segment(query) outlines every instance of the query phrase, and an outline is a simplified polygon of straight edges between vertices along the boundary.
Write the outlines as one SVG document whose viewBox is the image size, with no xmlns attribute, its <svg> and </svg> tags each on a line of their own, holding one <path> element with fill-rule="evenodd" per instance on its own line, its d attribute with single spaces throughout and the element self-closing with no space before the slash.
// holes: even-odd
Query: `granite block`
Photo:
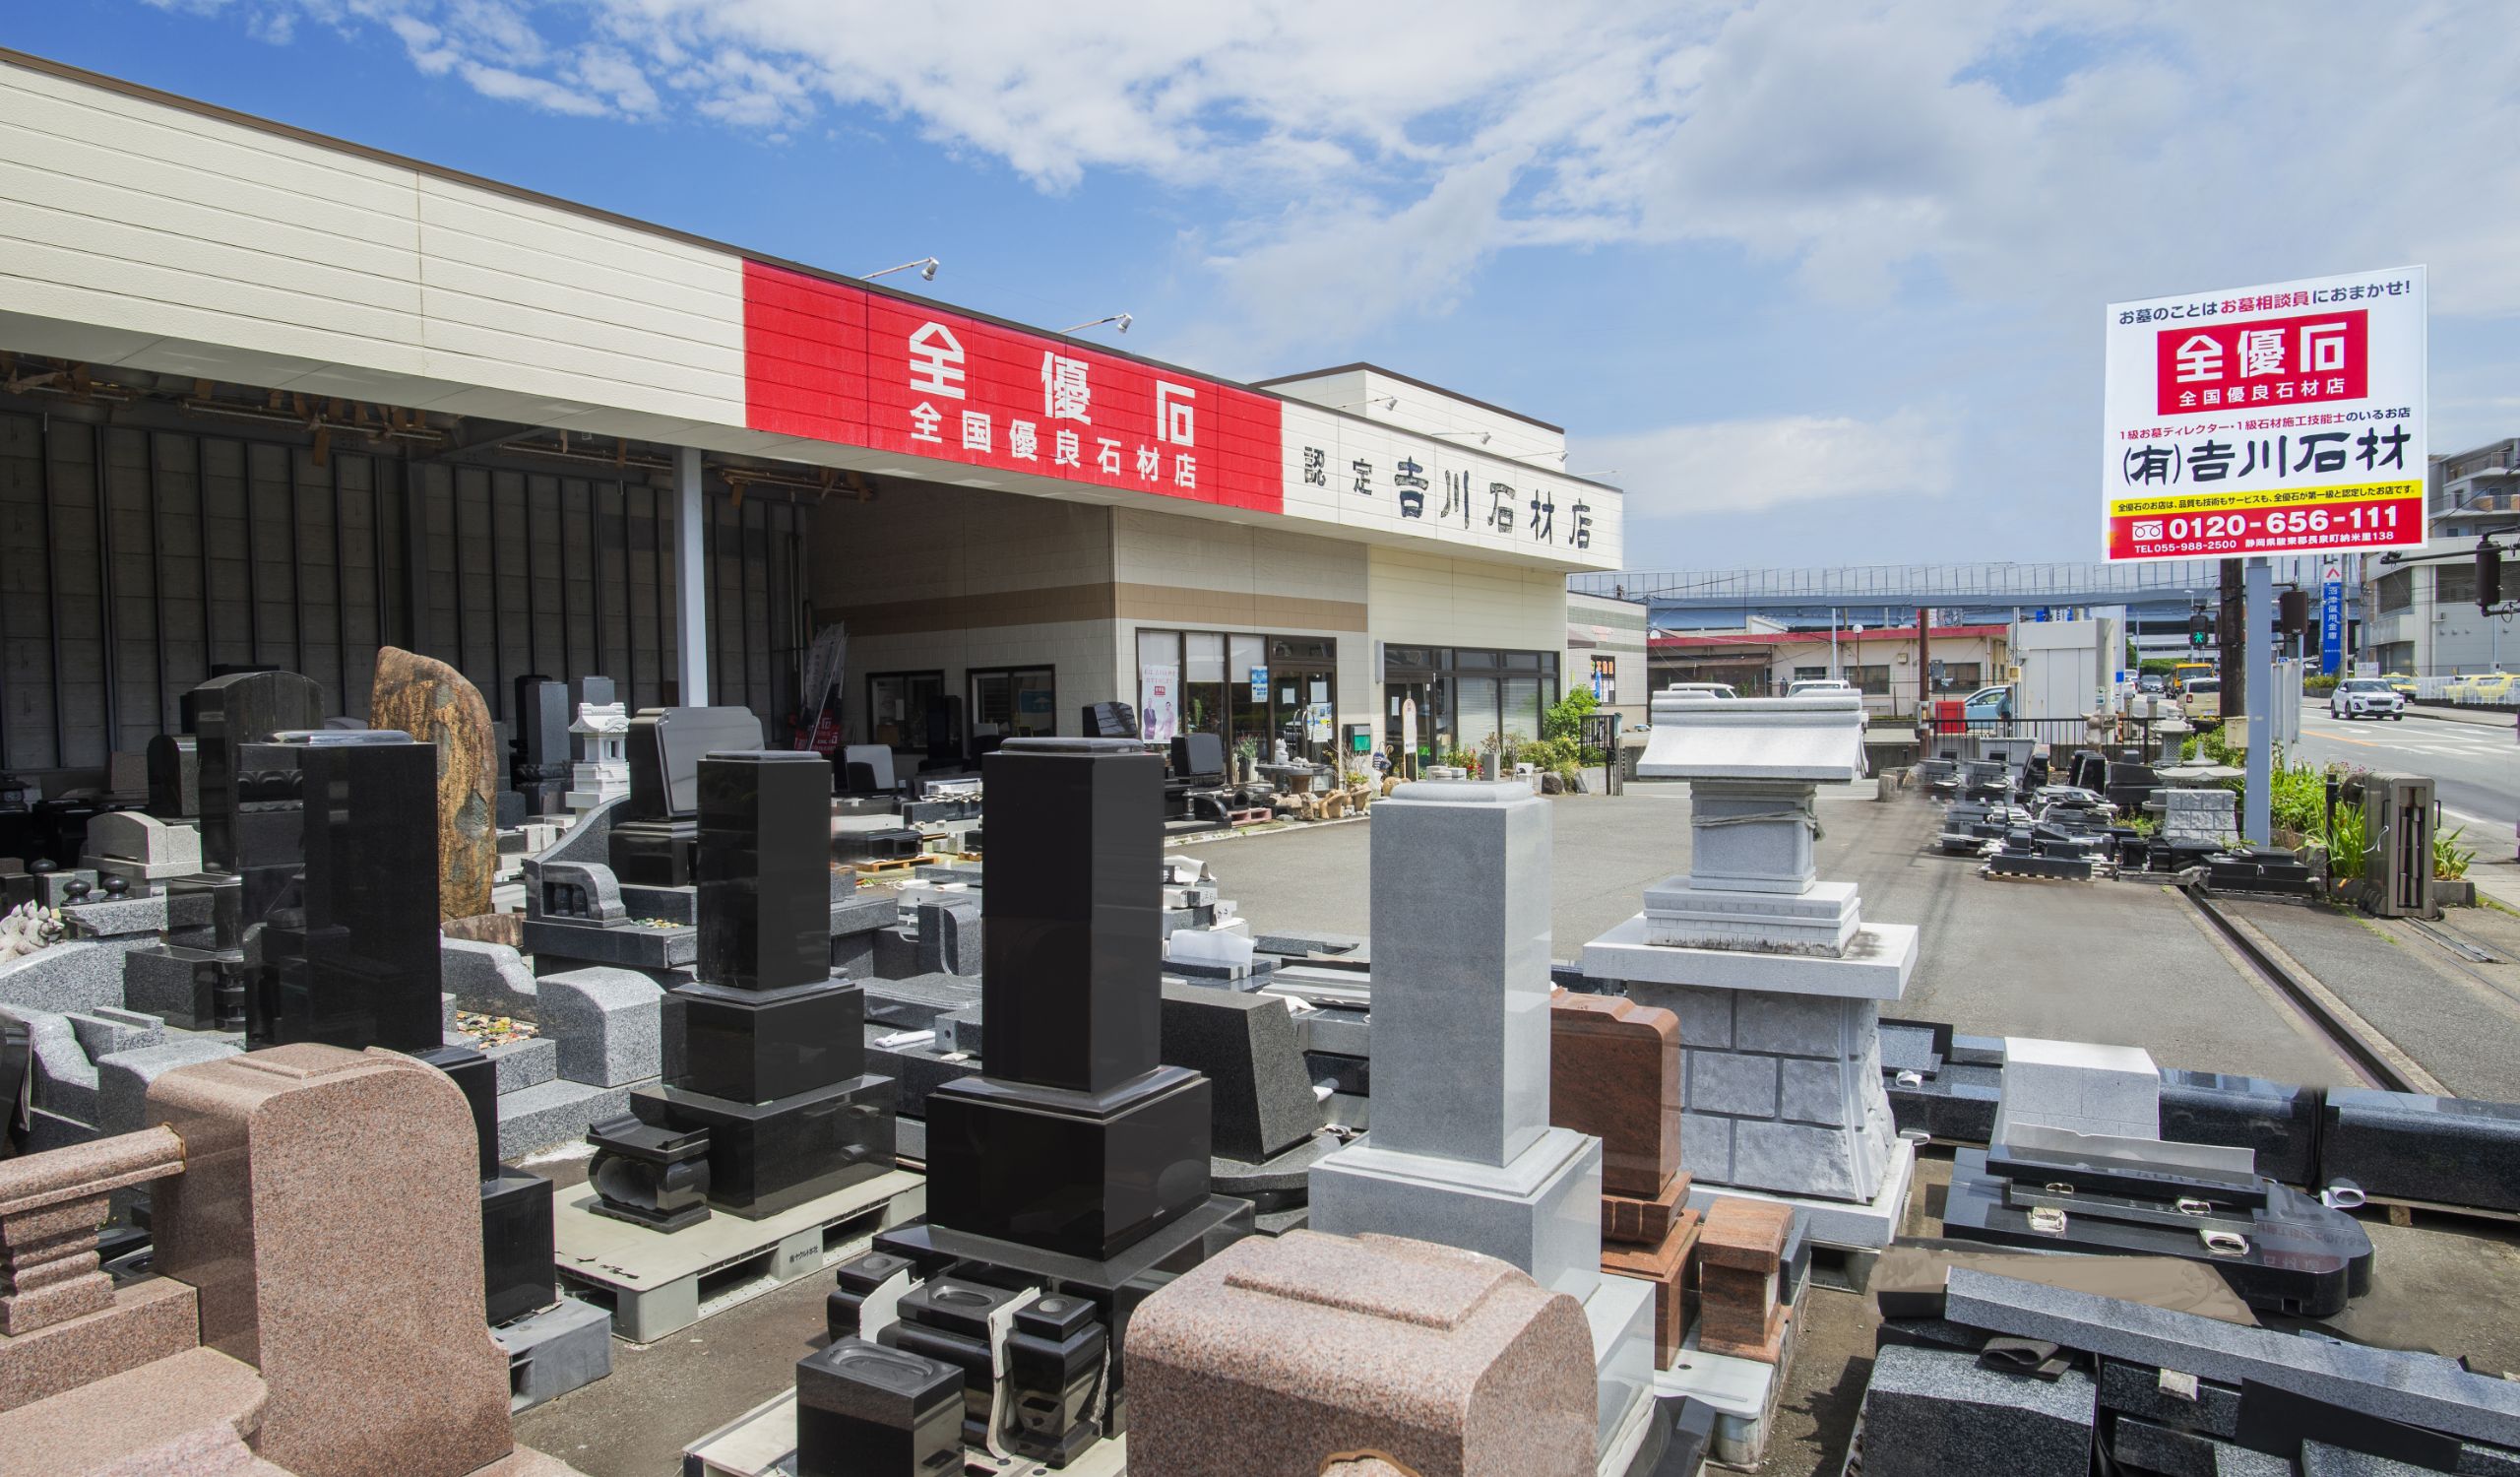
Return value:
<svg viewBox="0 0 2520 1477">
<path fill-rule="evenodd" d="M 1776 1272 L 1792 1231 L 1795 1213 L 1791 1207 L 1768 1201 L 1727 1196 L 1716 1198 L 1705 1214 L 1701 1227 L 1699 1253 L 1703 1265 L 1737 1269 L 1764 1275 Z"/>
<path fill-rule="evenodd" d="M 1640 1002 L 1670 1011 L 1677 1017 L 1679 1038 L 1683 1048 L 1732 1049 L 1735 1044 L 1735 1008 L 1740 996 L 1735 991 L 1678 985 L 1656 986 L 1649 998 L 1639 997 Z"/>
<path fill-rule="evenodd" d="M 1526 784 L 1444 781 L 1404 785 L 1377 805 L 1371 838 L 1376 1043 L 1376 1071 L 1385 1088 L 1375 1104 L 1375 1133 L 1383 1150 L 1506 1166 L 1548 1129 L 1549 808 Z"/>
<path fill-rule="evenodd" d="M 2105 1357 L 2099 1359 L 2100 1403 L 2106 1408 L 2173 1429 L 2189 1430 L 2225 1440 L 2236 1440 L 2239 1431 L 2241 1391 L 2236 1386 L 2198 1380 L 2193 1401 L 2162 1387 L 2160 1368 Z"/>
<path fill-rule="evenodd" d="M 2520 1477 L 2520 1451 L 2464 1443 L 2453 1468 L 2460 1477 Z"/>
<path fill-rule="evenodd" d="M 2130 1416 L 2120 1416 L 2112 1424 L 2110 1450 L 2117 1461 L 2163 1477 L 2295 1477 L 2292 1460 Z"/>
<path fill-rule="evenodd" d="M 1686 1054 L 1688 1060 L 1687 1109 L 1692 1113 L 1762 1119 L 1775 1117 L 1779 1106 L 1779 1061 L 1777 1058 L 1692 1050 Z"/>
<path fill-rule="evenodd" d="M 511 1411 L 517 1414 L 609 1376 L 612 1360 L 610 1316 L 604 1309 L 564 1295 L 554 1305 L 492 1330 L 492 1335 L 509 1358 L 511 1371 Z"/>
<path fill-rule="evenodd" d="M 2082 1292 L 2047 1287 L 1954 1267 L 1947 1281 L 1946 1317 L 2003 1334 L 2041 1339 L 2133 1363 L 2174 1369 L 2233 1386 L 2251 1381 L 2348 1410 L 2494 1445 L 2520 1446 L 2520 1384 L 2469 1373 L 2437 1356 L 2354 1345 L 2242 1326 Z"/>
<path fill-rule="evenodd" d="M 190 1285 L 162 1277 L 147 1276 L 113 1287 L 108 1307 L 0 1340 L 0 1412 L 6 1412 L 198 1347 L 198 1295 Z"/>
<path fill-rule="evenodd" d="M 2430 1477 L 2436 1470 L 2328 1445 L 2314 1440 L 2304 1440 L 2300 1456 L 2300 1477 Z"/>
<path fill-rule="evenodd" d="M 648 975 L 626 968 L 595 966 L 544 976 L 536 982 L 536 1017 L 542 1036 L 557 1043 L 557 1069 L 568 1080 L 603 1087 L 618 1087 L 656 1077 L 662 1072 L 662 990 Z"/>
<path fill-rule="evenodd" d="M 498 1103 L 498 1159 L 513 1163 L 536 1153 L 581 1139 L 593 1124 L 628 1113 L 630 1087 L 596 1085 L 559 1078 L 500 1096 Z"/>
<path fill-rule="evenodd" d="M 2158 1139 L 2160 1073 L 2148 1053 L 2135 1048 L 2025 1038 L 2006 1038 L 2002 1101 L 1996 1125 L 1999 1139 L 2008 1125 L 2035 1125 L 2064 1128 L 2074 1132 L 2139 1139 Z"/>
<path fill-rule="evenodd" d="M 1257 1472 L 1317 1472 L 1326 1454 L 1351 1448 L 1387 1452 L 1425 1473 L 1512 1472 L 1537 1477 L 1590 1477 L 1596 1466 L 1598 1404 L 1591 1333 L 1574 1300 L 1551 1296 L 1508 1265 L 1449 1248 L 1380 1236 L 1350 1240 L 1296 1231 L 1240 1242 L 1180 1276 L 1138 1307 L 1128 1327 L 1130 1464 L 1173 1477 L 1238 1477 Z"/>
<path fill-rule="evenodd" d="M 2069 1369 L 2053 1381 L 1984 1370 L 1970 1355 L 1896 1345 L 1878 1350 L 1863 1405 L 1866 1477 L 2089 1477 L 2096 1412 L 2093 1381 L 2083 1370 Z"/>
<path fill-rule="evenodd" d="M 2323 1090 L 2248 1076 L 2165 1068 L 2161 1073 L 2159 1116 L 2164 1141 L 2223 1145 L 2252 1149 L 2257 1173 L 2286 1184 L 2306 1187 L 2318 1186 L 2318 1142 Z"/>
<path fill-rule="evenodd" d="M 21 1006 L 8 1012 L 27 1028 L 32 1079 L 32 1107 L 94 1127 L 99 1113 L 97 1072 L 69 1016 Z"/>
<path fill-rule="evenodd" d="M 1739 1051 L 1837 1059 L 1841 1046 L 1840 1001 L 1827 995 L 1792 995 L 1738 992 L 1732 1047 Z"/>
<path fill-rule="evenodd" d="M 72 937 L 102 938 L 147 935 L 143 942 L 156 942 L 155 935 L 168 926 L 168 900 L 163 893 L 114 900 L 100 893 L 93 895 L 95 900 L 62 910 L 64 922 Z"/>
<path fill-rule="evenodd" d="M 537 992 L 536 981 L 518 950 L 501 944 L 448 936 L 439 945 L 442 989 L 453 995 L 460 1009 L 536 1020 Z"/>
<path fill-rule="evenodd" d="M 1213 1154 L 1257 1163 L 1300 1144 L 1323 1125 L 1323 1105 L 1313 1092 L 1286 1000 L 1190 986 L 1163 985 L 1162 1060 L 1204 1074 L 1212 1082 Z"/>
<path fill-rule="evenodd" d="M 120 1052 L 163 1044 L 167 1027 L 161 1019 L 144 1013 L 112 1007 L 100 1007 L 91 1012 L 73 1012 L 65 1016 L 87 1056 L 92 1060 Z"/>
<path fill-rule="evenodd" d="M 124 961 L 132 941 L 66 938 L 34 953 L 0 962 L 0 1006 L 25 1006 L 56 1013 L 124 1006 Z"/>
<path fill-rule="evenodd" d="M 1599 1280 L 1600 1148 L 1597 1140 L 1553 1127 L 1499 1173 L 1450 1160 L 1383 1150 L 1370 1133 L 1315 1165 L 1309 1183 L 1312 1228 L 1339 1235 L 1441 1236 L 1445 1244 L 1491 1256 L 1528 1271 L 1546 1288 L 1586 1297 Z"/>
<path fill-rule="evenodd" d="M 607 928 L 530 918 L 524 926 L 524 950 L 534 957 L 538 980 L 550 972 L 574 969 L 588 963 L 660 971 L 686 968 L 696 963 L 698 956 L 698 929 L 687 926 L 653 928 L 635 924 Z"/>
<path fill-rule="evenodd" d="M 504 1095 L 553 1080 L 557 1075 L 557 1043 L 546 1037 L 533 1037 L 480 1047 L 481 1054 L 492 1061 L 497 1092 Z"/>
<path fill-rule="evenodd" d="M 2336 1088 L 2327 1091 L 2319 1146 L 2319 1183 L 2349 1178 L 2370 1194 L 2511 1212 L 2520 1211 L 2520 1105 L 2369 1090 Z"/>
<path fill-rule="evenodd" d="M 1692 1179 L 1715 1184 L 1732 1184 L 1734 1163 L 1732 1133 L 1735 1120 L 1684 1113 L 1682 1124 L 1682 1163 L 1689 1167 Z"/>
<path fill-rule="evenodd" d="M 176 1033 L 159 1045 L 110 1056 L 97 1061 L 97 1127 L 106 1134 L 133 1132 L 147 1125 L 150 1086 L 167 1072 L 240 1054 L 233 1040 L 193 1033 Z"/>
<path fill-rule="evenodd" d="M 1846 1148 L 1845 1130 L 1794 1124 L 1740 1120 L 1734 1124 L 1732 1165 L 1724 1183 L 1749 1188 L 1842 1200 L 1866 1200 L 1880 1188 L 1877 1175 L 1868 1183 L 1859 1178 Z"/>
<path fill-rule="evenodd" d="M 1843 1069 L 1838 1062 L 1784 1058 L 1781 1061 L 1777 1116 L 1787 1120 L 1836 1128 L 1846 1126 L 1848 1105 Z"/>
</svg>

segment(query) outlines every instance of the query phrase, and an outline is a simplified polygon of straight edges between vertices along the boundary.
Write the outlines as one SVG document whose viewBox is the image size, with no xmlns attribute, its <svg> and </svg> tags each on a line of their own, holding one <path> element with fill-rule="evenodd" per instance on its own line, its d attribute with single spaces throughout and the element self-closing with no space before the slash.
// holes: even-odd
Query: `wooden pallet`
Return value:
<svg viewBox="0 0 2520 1477">
<path fill-rule="evenodd" d="M 2390 1225 L 2398 1227 L 2412 1227 L 2414 1213 L 2419 1210 L 2433 1214 L 2507 1225 L 2520 1223 L 2520 1213 L 2381 1195 L 2366 1195 L 2365 1206 L 2383 1210 Z"/>
<path fill-rule="evenodd" d="M 923 854 L 919 857 L 864 860 L 851 865 L 860 875 L 890 875 L 910 872 L 922 865 L 933 865 L 932 856 Z"/>
<path fill-rule="evenodd" d="M 776 1215 L 752 1221 L 720 1212 L 679 1232 L 662 1233 L 593 1213 L 598 1197 L 589 1186 L 562 1192 L 554 1206 L 555 1268 L 567 1292 L 609 1311 L 614 1336 L 644 1345 L 865 1251 L 876 1233 L 925 1213 L 925 1181 L 918 1175 L 893 1170 Z"/>
</svg>

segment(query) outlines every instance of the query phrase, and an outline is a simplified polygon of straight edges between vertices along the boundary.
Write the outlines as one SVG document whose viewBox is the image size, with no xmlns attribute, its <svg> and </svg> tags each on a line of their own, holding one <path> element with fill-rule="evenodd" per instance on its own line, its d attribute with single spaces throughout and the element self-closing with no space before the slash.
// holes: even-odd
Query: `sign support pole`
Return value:
<svg viewBox="0 0 2520 1477">
<path fill-rule="evenodd" d="M 2270 627 L 2275 608 L 2271 566 L 2266 555 L 2254 555 L 2245 560 L 2243 613 L 2248 683 L 2247 738 L 2242 824 L 2242 839 L 2260 845 L 2271 844 L 2270 809 L 2272 747 L 2277 691 L 2273 669 L 2274 650 Z"/>
</svg>

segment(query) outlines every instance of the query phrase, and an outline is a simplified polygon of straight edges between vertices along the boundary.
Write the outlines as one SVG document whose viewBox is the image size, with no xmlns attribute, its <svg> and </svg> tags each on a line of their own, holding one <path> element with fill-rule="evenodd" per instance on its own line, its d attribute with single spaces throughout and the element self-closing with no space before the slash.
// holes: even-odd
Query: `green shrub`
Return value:
<svg viewBox="0 0 2520 1477">
<path fill-rule="evenodd" d="M 2342 679 L 2336 674 L 2315 674 L 2304 677 L 2302 690 L 2309 695 L 2324 695 L 2332 692 Z"/>
<path fill-rule="evenodd" d="M 2476 855 L 2475 851 L 2457 844 L 2464 831 L 2464 826 L 2445 834 L 2435 831 L 2433 838 L 2433 874 L 2436 879 L 2457 880 L 2462 878 Z"/>
<path fill-rule="evenodd" d="M 2367 840 L 2367 816 L 2361 805 L 2341 803 L 2337 807 L 2329 837 L 2331 876 L 2345 880 L 2358 880 L 2365 874 Z"/>
</svg>

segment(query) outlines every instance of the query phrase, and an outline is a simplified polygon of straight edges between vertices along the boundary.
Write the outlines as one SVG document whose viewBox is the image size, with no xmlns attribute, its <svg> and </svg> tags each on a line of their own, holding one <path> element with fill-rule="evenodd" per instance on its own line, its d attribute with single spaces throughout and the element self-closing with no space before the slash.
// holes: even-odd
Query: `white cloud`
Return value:
<svg viewBox="0 0 2520 1477">
<path fill-rule="evenodd" d="M 1569 465 L 1591 469 L 1626 489 L 1626 512 L 1631 523 L 1742 513 L 1841 498 L 1940 497 L 1953 490 L 1955 472 L 1949 438 L 1938 427 L 1939 417 L 1922 409 L 1904 409 L 1876 420 L 1797 415 L 1674 425 L 1633 435 L 1576 438 Z"/>
</svg>

